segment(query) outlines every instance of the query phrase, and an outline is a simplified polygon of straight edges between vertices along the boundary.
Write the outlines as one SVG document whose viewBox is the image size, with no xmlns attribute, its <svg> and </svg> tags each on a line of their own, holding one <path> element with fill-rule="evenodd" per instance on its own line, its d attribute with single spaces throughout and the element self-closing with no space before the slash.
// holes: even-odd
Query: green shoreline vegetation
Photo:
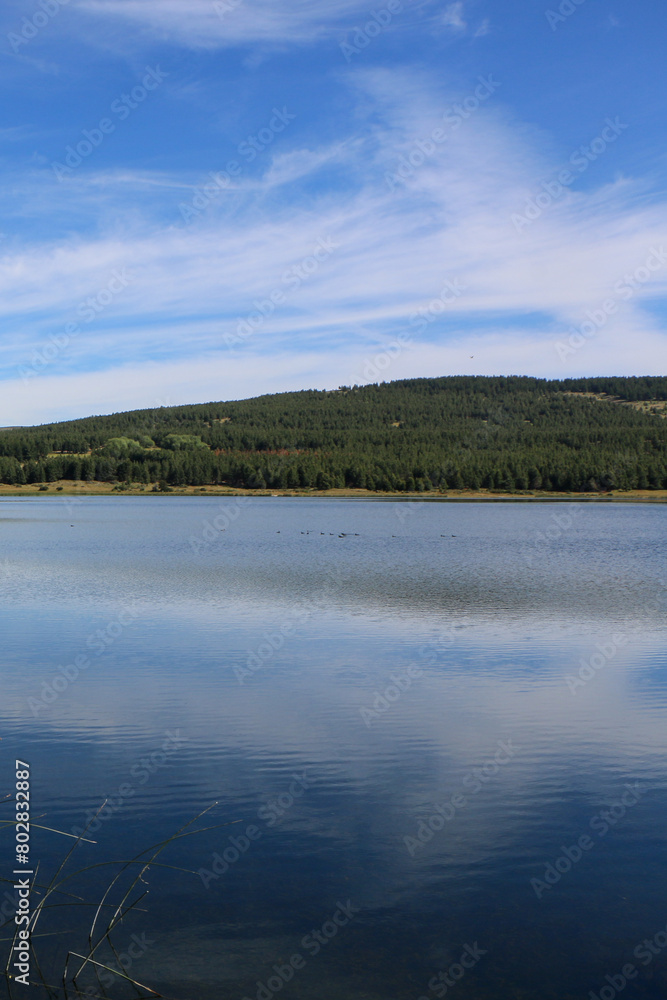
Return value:
<svg viewBox="0 0 667 1000">
<path fill-rule="evenodd" d="M 185 495 L 392 496 L 449 499 L 667 499 L 667 377 L 612 377 L 554 380 L 519 377 L 450 376 L 268 395 L 246 400 L 147 409 L 32 427 L 4 428 L 0 433 L 0 495 L 171 494 Z"/>
</svg>

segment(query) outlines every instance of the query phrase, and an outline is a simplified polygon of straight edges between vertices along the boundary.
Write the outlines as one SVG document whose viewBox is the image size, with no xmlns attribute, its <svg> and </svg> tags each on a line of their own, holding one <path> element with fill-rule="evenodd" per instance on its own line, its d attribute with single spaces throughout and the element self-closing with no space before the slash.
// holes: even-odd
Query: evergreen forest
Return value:
<svg viewBox="0 0 667 1000">
<path fill-rule="evenodd" d="M 6 484 L 47 484 L 64 480 L 125 484 L 156 484 L 156 488 L 218 485 L 250 489 L 309 489 L 362 488 L 374 491 L 491 490 L 591 491 L 667 489 L 667 377 L 616 377 L 552 380 L 517 376 L 499 377 L 453 376 L 267 395 L 245 400 L 157 408 L 0 431 L 0 481 Z"/>
</svg>

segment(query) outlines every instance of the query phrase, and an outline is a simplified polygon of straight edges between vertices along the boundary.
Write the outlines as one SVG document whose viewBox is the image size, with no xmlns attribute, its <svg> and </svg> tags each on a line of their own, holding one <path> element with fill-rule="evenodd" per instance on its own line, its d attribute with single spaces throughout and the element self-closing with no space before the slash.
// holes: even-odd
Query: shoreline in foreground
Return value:
<svg viewBox="0 0 667 1000">
<path fill-rule="evenodd" d="M 58 481 L 48 484 L 46 489 L 38 484 L 18 486 L 0 484 L 0 498 L 96 496 L 163 496 L 230 497 L 238 496 L 396 500 L 415 500 L 435 502 L 452 501 L 550 501 L 667 502 L 667 490 L 649 490 L 590 492 L 573 492 L 519 491 L 515 492 L 456 490 L 417 492 L 380 492 L 361 489 L 339 489 L 323 490 L 309 489 L 257 490 L 211 485 L 201 487 L 189 486 L 173 486 L 166 490 L 155 490 L 153 484 L 135 484 L 131 485 L 93 482 Z"/>
</svg>

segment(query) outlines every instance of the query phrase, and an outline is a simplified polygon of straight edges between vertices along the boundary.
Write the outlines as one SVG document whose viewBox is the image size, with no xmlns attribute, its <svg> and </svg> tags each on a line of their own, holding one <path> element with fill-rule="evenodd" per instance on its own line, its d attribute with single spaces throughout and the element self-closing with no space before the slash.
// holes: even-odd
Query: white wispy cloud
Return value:
<svg viewBox="0 0 667 1000">
<path fill-rule="evenodd" d="M 367 0 L 281 0 L 280 4 L 272 0 L 75 0 L 73 6 L 90 15 L 128 22 L 145 29 L 157 38 L 204 48 L 240 45 L 259 42 L 275 45 L 311 42 L 334 28 L 371 12 Z"/>
<path fill-rule="evenodd" d="M 159 396 L 179 402 L 359 381 L 366 364 L 403 330 L 412 338 L 380 377 L 395 378 L 465 372 L 488 374 L 514 372 L 548 376 L 629 371 L 649 373 L 665 369 L 667 341 L 650 306 L 667 297 L 667 263 L 644 277 L 645 261 L 667 231 L 667 203 L 648 196 L 644 179 L 625 178 L 594 188 L 565 190 L 519 231 L 513 221 L 563 165 L 543 158 L 529 135 L 502 110 L 501 89 L 455 125 L 450 113 L 467 94 L 434 90 L 421 76 L 371 72 L 355 74 L 353 87 L 367 95 L 373 128 L 362 120 L 340 132 L 338 143 L 265 154 L 264 172 L 238 178 L 235 190 L 211 201 L 189 227 L 182 224 L 178 205 L 192 193 L 192 178 L 152 174 L 82 175 L 72 189 L 35 175 L 29 184 L 41 184 L 40 203 L 60 213 L 76 191 L 85 192 L 89 211 L 98 198 L 103 223 L 94 234 L 7 247 L 0 261 L 0 323 L 9 331 L 0 358 L 0 425 L 68 415 L 146 405 Z M 40 373 L 23 381 L 18 372 L 77 316 L 86 299 L 105 289 L 113 273 L 125 269 L 132 279 L 80 332 Z M 558 356 L 553 345 L 611 298 L 617 306 L 601 328 L 566 359 Z M 444 308 L 436 304 L 445 280 L 458 281 L 465 289 Z M 254 315 L 251 333 L 230 346 L 230 338 Z M 616 290 L 635 274 L 642 275 L 630 296 Z M 319 262 L 312 257 L 320 240 L 332 247 Z M 417 326 L 411 319 L 420 308 L 427 310 L 428 322 Z M 439 145 L 429 139 L 436 126 L 447 133 Z M 326 186 L 316 184 L 322 170 L 330 172 Z M 410 166 L 399 179 L 401 162 Z"/>
<path fill-rule="evenodd" d="M 467 24 L 464 18 L 464 4 L 459 0 L 456 2 L 450 3 L 445 9 L 442 15 L 442 23 L 447 26 L 462 30 L 467 29 Z"/>
</svg>

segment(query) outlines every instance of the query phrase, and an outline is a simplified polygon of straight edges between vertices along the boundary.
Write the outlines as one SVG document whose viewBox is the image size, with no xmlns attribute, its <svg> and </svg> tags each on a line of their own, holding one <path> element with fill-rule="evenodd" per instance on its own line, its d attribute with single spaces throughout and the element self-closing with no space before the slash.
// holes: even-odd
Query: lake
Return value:
<svg viewBox="0 0 667 1000">
<path fill-rule="evenodd" d="M 553 1000 L 663 997 L 667 986 L 667 672 L 665 665 L 667 506 L 629 503 L 466 503 L 274 498 L 47 498 L 0 501 L 3 668 L 0 707 L 4 791 L 13 791 L 15 757 L 31 765 L 31 859 L 44 886 L 74 841 L 36 824 L 77 835 L 92 821 L 64 871 L 130 858 L 170 836 L 211 805 L 189 836 L 169 844 L 136 888 L 150 891 L 112 933 L 127 975 L 177 1000 L 313 1000 L 434 1000 Z M 85 955 L 94 908 L 73 904 L 98 901 L 116 869 L 110 866 L 72 875 L 41 920 L 34 950 L 47 983 L 59 983 L 67 949 Z M 80 976 L 81 995 L 137 996 L 121 978 L 89 965 Z M 13 919 L 14 830 L 3 828 L 4 920 Z M 108 924 L 127 884 L 127 872 L 113 889 L 101 917 Z M 94 957 L 111 968 L 117 960 L 104 944 Z"/>
</svg>

